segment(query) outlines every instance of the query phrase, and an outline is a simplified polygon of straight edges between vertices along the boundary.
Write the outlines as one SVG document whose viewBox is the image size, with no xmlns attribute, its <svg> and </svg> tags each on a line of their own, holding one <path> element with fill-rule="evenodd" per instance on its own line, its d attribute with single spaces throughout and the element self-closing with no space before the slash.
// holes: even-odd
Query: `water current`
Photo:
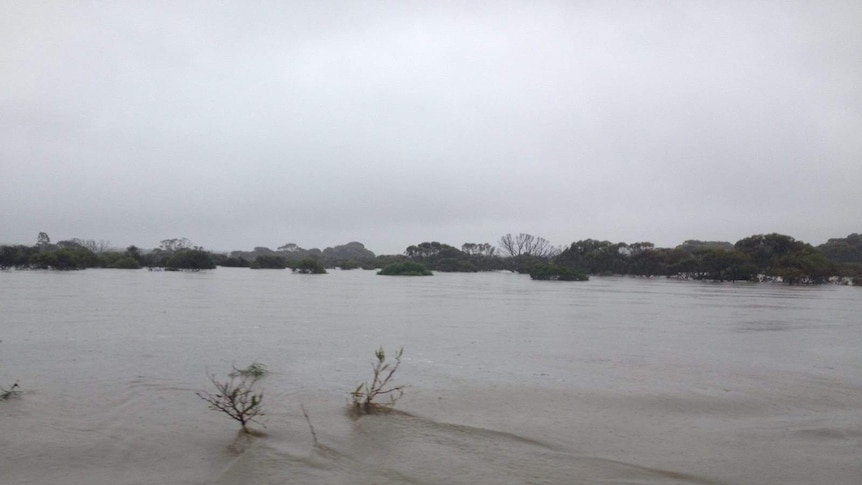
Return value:
<svg viewBox="0 0 862 485">
<path fill-rule="evenodd" d="M 505 273 L 441 274 L 424 278 L 380 277 L 369 271 L 333 271 L 327 275 L 296 275 L 287 271 L 222 268 L 198 273 L 98 270 L 76 272 L 0 271 L 0 387 L 20 381 L 21 398 L 0 402 L 0 484 L 225 484 L 773 484 L 862 484 L 862 289 L 832 286 L 792 287 L 776 284 L 725 284 L 597 276 L 584 283 L 534 282 L 525 276 Z M 262 381 L 265 415 L 255 437 L 241 436 L 238 424 L 208 408 L 195 391 L 209 389 L 208 373 L 224 375 L 257 360 L 271 371 Z M 370 377 L 374 349 L 382 346 L 391 353 L 403 345 L 405 358 L 394 380 L 410 386 L 392 414 L 353 418 L 347 411 L 348 392 Z M 309 421 L 319 438 L 315 447 Z"/>
</svg>

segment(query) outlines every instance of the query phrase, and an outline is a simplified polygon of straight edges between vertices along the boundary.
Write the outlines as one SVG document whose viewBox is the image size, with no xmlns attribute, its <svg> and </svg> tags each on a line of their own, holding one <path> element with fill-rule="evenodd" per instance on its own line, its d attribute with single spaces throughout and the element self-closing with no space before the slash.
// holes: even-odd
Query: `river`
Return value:
<svg viewBox="0 0 862 485">
<path fill-rule="evenodd" d="M 858 484 L 862 475 L 862 289 L 836 286 L 793 287 L 776 284 L 713 283 L 597 276 L 584 283 L 534 282 L 525 276 L 505 273 L 443 274 L 422 278 L 382 277 L 368 271 L 332 271 L 327 275 L 296 275 L 287 271 L 222 268 L 200 273 L 99 270 L 74 272 L 0 271 L 0 387 L 20 381 L 21 397 L 0 402 L 0 484 L 37 484 L 611 484 Z M 254 437 L 241 435 L 237 423 L 208 408 L 195 392 L 209 389 L 208 374 L 223 375 L 257 361 L 271 372 L 260 381 L 265 413 Z M 394 381 L 409 386 L 392 414 L 354 418 L 347 412 L 348 392 L 370 377 L 374 350 L 382 346 L 391 354 L 403 345 L 403 360 Z"/>
</svg>

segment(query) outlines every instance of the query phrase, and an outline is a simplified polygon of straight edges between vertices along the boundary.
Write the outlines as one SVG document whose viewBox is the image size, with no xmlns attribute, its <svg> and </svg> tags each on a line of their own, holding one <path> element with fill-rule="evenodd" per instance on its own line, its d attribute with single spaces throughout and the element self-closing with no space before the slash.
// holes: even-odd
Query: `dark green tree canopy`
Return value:
<svg viewBox="0 0 862 485">
<path fill-rule="evenodd" d="M 180 249 L 168 258 L 165 264 L 165 269 L 172 270 L 188 270 L 195 271 L 211 269 L 215 269 L 216 267 L 210 254 L 202 249 L 197 248 L 195 249 Z"/>
</svg>

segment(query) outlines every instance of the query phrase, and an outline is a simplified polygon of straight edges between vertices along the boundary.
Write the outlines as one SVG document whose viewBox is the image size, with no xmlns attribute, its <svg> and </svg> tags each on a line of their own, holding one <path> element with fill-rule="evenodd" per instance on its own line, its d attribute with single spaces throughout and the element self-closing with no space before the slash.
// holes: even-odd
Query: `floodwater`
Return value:
<svg viewBox="0 0 862 485">
<path fill-rule="evenodd" d="M 4 484 L 522 484 L 862 484 L 862 289 L 835 286 L 791 287 L 775 284 L 716 284 L 659 279 L 595 278 L 583 283 L 536 282 L 515 273 L 441 274 L 426 278 L 381 277 L 366 271 L 334 271 L 325 276 L 295 275 L 288 271 L 225 269 L 198 273 L 98 270 L 75 272 L 0 272 L 0 385 L 7 387 L 19 379 L 23 395 L 0 403 L 0 482 Z M 272 372 L 260 382 L 265 394 L 261 434 L 243 437 L 236 422 L 208 408 L 194 393 L 209 388 L 208 373 L 224 375 L 257 360 Z M 405 358 L 394 380 L 410 386 L 392 414 L 352 418 L 347 411 L 348 392 L 369 376 L 373 351 L 381 345 L 391 353 L 403 345 Z M 308 423 L 319 438 L 316 447 Z"/>
</svg>

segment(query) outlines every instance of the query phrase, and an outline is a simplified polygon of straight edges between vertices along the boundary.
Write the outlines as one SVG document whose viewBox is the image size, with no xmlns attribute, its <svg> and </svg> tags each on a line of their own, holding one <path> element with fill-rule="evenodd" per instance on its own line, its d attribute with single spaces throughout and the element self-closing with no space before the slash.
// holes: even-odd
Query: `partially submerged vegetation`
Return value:
<svg viewBox="0 0 862 485">
<path fill-rule="evenodd" d="M 326 274 L 327 272 L 325 268 L 318 260 L 311 258 L 306 258 L 299 262 L 293 269 L 294 272 L 301 274 Z"/>
<path fill-rule="evenodd" d="M 368 414 L 380 411 L 389 411 L 402 396 L 406 385 L 394 385 L 392 381 L 396 372 L 400 366 L 403 353 L 403 346 L 394 356 L 394 362 L 387 360 L 384 350 L 381 346 L 375 353 L 376 360 L 372 363 L 372 381 L 360 383 L 350 394 L 352 399 L 352 408 L 359 414 Z M 381 401 L 384 397 L 385 401 Z"/>
<path fill-rule="evenodd" d="M 169 270 L 196 271 L 220 266 L 249 267 L 254 269 L 289 268 L 298 273 L 321 274 L 328 268 L 353 269 L 379 269 L 381 275 L 427 276 L 435 272 L 469 272 L 506 270 L 529 275 L 534 279 L 557 280 L 581 280 L 583 275 L 627 275 L 649 277 L 662 276 L 686 279 L 721 281 L 779 281 L 791 284 L 817 284 L 831 282 L 862 285 L 862 234 L 852 234 L 844 238 L 831 239 L 825 244 L 815 247 L 785 235 L 775 233 L 754 235 L 735 242 L 688 240 L 673 248 L 660 248 L 649 242 L 624 243 L 587 239 L 574 242 L 567 246 L 553 246 L 543 238 L 524 233 L 503 235 L 495 246 L 488 243 L 464 243 L 460 249 L 440 242 L 424 242 L 408 246 L 401 255 L 376 255 L 357 242 L 324 249 L 304 249 L 291 242 L 274 250 L 264 247 L 222 254 L 207 251 L 184 238 L 163 240 L 157 249 L 143 250 L 131 245 L 124 250 L 113 249 L 104 241 L 74 239 L 51 243 L 47 233 L 40 233 L 34 246 L 0 246 L 0 268 L 68 270 L 98 267 L 103 268 L 134 269 L 144 267 Z"/>
<path fill-rule="evenodd" d="M 20 387 L 17 381 L 10 387 L 6 388 L 0 385 L 0 401 L 3 401 L 18 397 L 19 397 L 21 392 Z"/>
<path fill-rule="evenodd" d="M 265 365 L 256 361 L 243 368 L 234 367 L 225 380 L 220 380 L 213 374 L 207 374 L 214 389 L 195 392 L 197 396 L 208 403 L 210 409 L 220 412 L 239 423 L 244 436 L 257 434 L 249 427 L 251 423 L 262 424 L 256 419 L 264 414 L 262 408 L 264 393 L 257 389 L 258 382 L 270 372 Z M 396 372 L 400 369 L 403 347 L 388 361 L 385 350 L 381 347 L 374 352 L 375 359 L 372 363 L 372 377 L 370 381 L 362 382 L 351 393 L 351 409 L 357 416 L 382 412 L 389 412 L 403 395 L 406 385 L 397 385 L 393 383 Z M 304 405 L 300 402 L 300 408 L 308 426 L 316 447 L 320 447 L 317 434 Z M 0 399 L 8 399 L 18 392 L 16 383 L 9 391 L 0 387 Z"/>
<path fill-rule="evenodd" d="M 214 374 L 209 374 L 209 380 L 215 388 L 215 392 L 205 391 L 200 391 L 195 394 L 209 404 L 210 409 L 221 412 L 240 423 L 242 431 L 247 434 L 251 432 L 249 424 L 253 422 L 260 424 L 256 419 L 263 415 L 262 404 L 264 395 L 262 391 L 258 392 L 256 388 L 257 382 L 267 374 L 266 368 L 261 364 L 255 362 L 245 368 L 239 369 L 235 367 L 226 380 L 218 380 Z"/>
<path fill-rule="evenodd" d="M 432 272 L 424 265 L 420 263 L 409 261 L 403 261 L 405 262 L 392 263 L 383 268 L 382 270 L 377 273 L 378 275 L 393 276 L 431 276 Z"/>
<path fill-rule="evenodd" d="M 589 276 L 570 268 L 562 267 L 557 265 L 544 263 L 538 263 L 531 267 L 529 274 L 532 280 L 563 281 L 589 281 Z"/>
</svg>

